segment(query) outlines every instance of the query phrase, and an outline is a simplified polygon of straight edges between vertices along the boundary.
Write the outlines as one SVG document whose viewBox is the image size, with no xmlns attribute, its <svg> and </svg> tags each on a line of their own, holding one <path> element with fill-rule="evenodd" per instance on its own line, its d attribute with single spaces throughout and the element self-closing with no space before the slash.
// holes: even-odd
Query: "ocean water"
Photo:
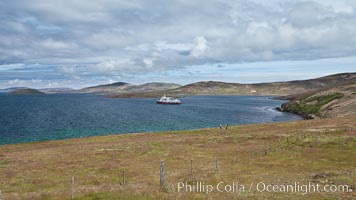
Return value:
<svg viewBox="0 0 356 200">
<path fill-rule="evenodd" d="M 182 105 L 164 105 L 156 104 L 154 98 L 104 98 L 100 96 L 85 94 L 59 94 L 37 95 L 12 95 L 0 94 L 0 144 L 6 144 L 24 142 L 83 137 L 89 136 L 141 132 L 150 132 L 168 130 L 174 130 L 193 129 L 207 127 L 217 127 L 220 123 L 232 125 L 297 120 L 302 118 L 292 114 L 277 112 L 274 108 L 286 101 L 274 100 L 267 96 L 193 96 L 181 98 Z"/>
</svg>

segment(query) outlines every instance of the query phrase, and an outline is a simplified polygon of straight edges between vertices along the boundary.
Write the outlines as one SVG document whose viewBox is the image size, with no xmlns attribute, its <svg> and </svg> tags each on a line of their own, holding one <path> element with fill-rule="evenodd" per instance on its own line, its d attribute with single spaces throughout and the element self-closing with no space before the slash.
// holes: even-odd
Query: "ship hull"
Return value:
<svg viewBox="0 0 356 200">
<path fill-rule="evenodd" d="M 158 101 L 157 99 L 156 103 L 159 104 L 168 104 L 179 105 L 182 103 L 180 102 L 166 102 Z"/>
</svg>

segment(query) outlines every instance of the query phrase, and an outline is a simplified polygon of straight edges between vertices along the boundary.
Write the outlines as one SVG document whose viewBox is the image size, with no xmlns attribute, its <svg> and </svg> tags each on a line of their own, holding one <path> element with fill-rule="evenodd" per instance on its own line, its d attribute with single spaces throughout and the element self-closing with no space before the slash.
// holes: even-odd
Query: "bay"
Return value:
<svg viewBox="0 0 356 200">
<path fill-rule="evenodd" d="M 180 99 L 184 102 L 180 105 L 164 105 L 156 104 L 154 98 L 105 98 L 101 96 L 86 94 L 57 94 L 35 95 L 12 95 L 0 94 L 0 144 L 4 144 L 83 137 L 99 135 L 118 134 L 140 132 L 151 132 L 171 130 L 180 130 L 210 127 L 217 127 L 221 124 L 227 124 L 231 125 L 263 123 L 296 120 L 300 120 L 300 116 L 279 112 L 273 109 L 286 101 L 275 100 L 268 96 L 188 96 Z"/>
</svg>

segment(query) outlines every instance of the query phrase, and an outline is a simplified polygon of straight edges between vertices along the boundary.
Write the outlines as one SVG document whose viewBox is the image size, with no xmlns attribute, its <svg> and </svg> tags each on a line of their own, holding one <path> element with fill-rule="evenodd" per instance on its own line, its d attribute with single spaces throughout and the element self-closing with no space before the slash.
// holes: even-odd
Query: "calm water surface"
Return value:
<svg viewBox="0 0 356 200">
<path fill-rule="evenodd" d="M 278 112 L 272 108 L 280 105 L 286 101 L 274 100 L 267 96 L 194 96 L 181 98 L 183 105 L 160 105 L 155 103 L 155 99 L 149 98 L 121 98 L 111 99 L 89 94 L 60 94 L 38 95 L 12 95 L 0 94 L 0 144 L 4 144 L 24 142 L 71 138 L 118 133 L 147 132 L 169 130 L 193 129 L 207 127 L 217 127 L 220 123 L 232 125 L 297 120 L 301 118 L 296 115 Z"/>
</svg>

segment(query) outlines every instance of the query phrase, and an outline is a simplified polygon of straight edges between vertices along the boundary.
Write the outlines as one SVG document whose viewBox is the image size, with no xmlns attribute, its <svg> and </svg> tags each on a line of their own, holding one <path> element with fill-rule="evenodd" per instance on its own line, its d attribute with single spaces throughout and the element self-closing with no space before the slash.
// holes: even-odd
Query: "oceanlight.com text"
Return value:
<svg viewBox="0 0 356 200">
<path fill-rule="evenodd" d="M 214 192 L 240 193 L 243 192 L 256 192 L 263 193 L 261 192 L 276 193 L 299 193 L 303 194 L 312 193 L 318 193 L 322 192 L 329 193 L 346 193 L 353 192 L 353 188 L 349 185 L 343 184 L 338 185 L 334 184 L 323 184 L 309 182 L 305 184 L 299 182 L 295 182 L 290 184 L 274 184 L 261 182 L 255 183 L 245 184 L 241 184 L 237 182 L 226 183 L 224 182 L 220 182 L 215 185 L 209 184 L 203 182 L 197 181 L 199 182 L 186 183 L 188 182 L 178 182 L 177 187 L 177 192 L 200 193 L 204 193 L 208 194 Z"/>
</svg>

